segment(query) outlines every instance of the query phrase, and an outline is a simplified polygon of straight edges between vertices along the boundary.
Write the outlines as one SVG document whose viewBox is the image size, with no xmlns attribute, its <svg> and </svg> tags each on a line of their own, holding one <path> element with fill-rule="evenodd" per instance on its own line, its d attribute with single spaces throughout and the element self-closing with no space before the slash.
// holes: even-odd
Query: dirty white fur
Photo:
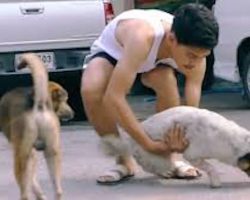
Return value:
<svg viewBox="0 0 250 200">
<path fill-rule="evenodd" d="M 220 187 L 220 180 L 214 168 L 209 163 L 204 160 L 209 159 L 216 159 L 230 165 L 237 166 L 237 162 L 239 158 L 250 152 L 250 132 L 233 122 L 214 112 L 208 110 L 185 106 L 179 106 L 154 115 L 142 122 L 142 124 L 146 132 L 154 139 L 162 139 L 164 134 L 176 123 L 180 124 L 185 129 L 186 137 L 190 142 L 189 146 L 184 153 L 184 158 L 190 162 L 208 173 L 210 180 L 210 185 L 213 187 Z M 105 137 L 104 142 L 111 152 L 117 155 L 125 155 L 132 154 L 145 171 L 158 175 L 167 176 L 173 168 L 169 158 L 166 158 L 151 154 L 142 149 L 137 143 L 121 130 L 121 139 L 112 137 Z"/>
</svg>

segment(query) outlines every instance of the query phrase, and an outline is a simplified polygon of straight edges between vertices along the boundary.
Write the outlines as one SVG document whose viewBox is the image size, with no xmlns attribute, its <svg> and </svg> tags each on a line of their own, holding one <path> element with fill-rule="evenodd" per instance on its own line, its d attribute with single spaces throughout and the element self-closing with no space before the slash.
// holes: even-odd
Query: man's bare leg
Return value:
<svg viewBox="0 0 250 200">
<path fill-rule="evenodd" d="M 160 112 L 166 109 L 177 106 L 181 105 L 181 99 L 179 93 L 178 86 L 174 70 L 172 68 L 165 66 L 159 66 L 153 70 L 142 75 L 141 79 L 143 84 L 148 87 L 154 90 L 156 94 L 157 99 L 156 100 L 156 112 Z M 194 178 L 200 176 L 200 172 L 186 161 L 184 159 L 182 155 L 182 154 L 178 156 L 180 157 L 176 157 L 176 161 L 178 161 L 180 167 L 176 167 L 176 172 L 175 176 L 179 178 Z"/>
<path fill-rule="evenodd" d="M 107 134 L 113 134 L 118 135 L 118 132 L 114 122 L 111 116 L 107 115 L 107 110 L 103 104 L 103 98 L 105 94 L 108 83 L 113 71 L 113 67 L 106 59 L 97 57 L 90 61 L 87 68 L 84 71 L 82 76 L 81 91 L 82 100 L 84 105 L 85 111 L 87 115 L 88 119 L 92 124 L 97 132 L 100 136 L 104 136 Z"/>
<path fill-rule="evenodd" d="M 106 59 L 97 57 L 91 60 L 84 72 L 82 77 L 81 88 L 81 92 L 82 100 L 84 105 L 85 111 L 90 122 L 94 127 L 97 133 L 102 137 L 110 135 L 110 134 L 119 137 L 119 134 L 114 119 L 109 115 L 110 111 L 104 106 L 103 102 L 103 98 L 108 84 L 113 71 L 114 66 L 109 63 Z M 129 156 L 118 156 L 116 161 L 118 165 L 124 166 L 125 167 L 121 175 L 120 179 L 123 178 L 122 176 L 130 175 L 134 173 L 133 159 Z M 103 182 L 110 182 L 114 181 L 119 178 L 112 176 L 112 173 L 105 174 L 97 179 Z"/>
<path fill-rule="evenodd" d="M 165 66 L 161 67 L 158 67 L 151 71 L 146 73 L 142 74 L 141 80 L 143 84 L 144 85 L 154 90 L 156 94 L 157 99 L 156 100 L 156 112 L 159 112 L 172 107 L 179 106 L 181 103 L 178 87 L 176 77 L 173 69 L 169 67 Z"/>
</svg>

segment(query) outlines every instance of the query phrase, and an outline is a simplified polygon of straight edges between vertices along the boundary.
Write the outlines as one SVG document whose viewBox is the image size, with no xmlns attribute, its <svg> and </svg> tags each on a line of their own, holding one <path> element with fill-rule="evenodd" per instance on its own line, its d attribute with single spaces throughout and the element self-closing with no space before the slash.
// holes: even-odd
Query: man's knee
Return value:
<svg viewBox="0 0 250 200">
<path fill-rule="evenodd" d="M 175 74 L 173 69 L 169 67 L 158 67 L 153 70 L 144 74 L 142 74 L 141 78 L 141 82 L 147 87 L 151 88 L 155 90 L 162 88 L 167 85 L 167 86 L 172 85 L 172 86 L 175 84 L 176 80 Z"/>
<path fill-rule="evenodd" d="M 88 86 L 84 85 L 86 86 L 82 86 L 81 90 L 81 94 L 82 100 L 85 106 L 90 104 L 90 103 L 93 104 L 99 104 L 102 100 L 103 95 L 99 90 L 94 87 L 90 86 Z"/>
<path fill-rule="evenodd" d="M 143 74 L 140 79 L 141 79 L 142 84 L 147 87 L 151 88 L 151 85 L 149 80 L 146 74 Z"/>
<path fill-rule="evenodd" d="M 95 96 L 103 96 L 103 94 L 104 94 L 110 78 L 113 70 L 113 66 L 106 61 L 105 59 L 101 58 L 95 58 L 89 63 L 87 68 L 84 71 L 82 75 L 81 86 L 81 96 L 85 95 L 90 96 L 88 95 Z"/>
<path fill-rule="evenodd" d="M 101 101 L 103 96 L 104 92 L 102 88 L 104 86 L 99 86 L 95 81 L 91 80 L 91 77 L 86 77 L 88 76 L 83 74 L 82 78 L 80 91 L 81 93 L 82 100 L 85 105 L 91 103 L 97 103 Z M 93 77 L 92 79 L 94 79 Z"/>
<path fill-rule="evenodd" d="M 152 89 L 154 89 L 156 84 L 156 82 L 160 82 L 160 80 L 156 80 L 160 78 L 158 74 L 158 73 L 153 72 L 149 72 L 149 73 L 142 74 L 141 79 L 141 81 L 143 85 Z"/>
</svg>

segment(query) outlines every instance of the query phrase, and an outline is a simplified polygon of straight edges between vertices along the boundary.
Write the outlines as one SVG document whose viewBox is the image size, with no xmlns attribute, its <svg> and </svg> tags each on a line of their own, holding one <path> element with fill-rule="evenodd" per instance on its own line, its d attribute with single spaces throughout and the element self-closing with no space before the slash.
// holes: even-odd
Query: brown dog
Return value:
<svg viewBox="0 0 250 200">
<path fill-rule="evenodd" d="M 71 119 L 74 114 L 67 102 L 67 93 L 59 84 L 52 82 L 48 82 L 48 75 L 45 67 L 41 60 L 35 55 L 30 53 L 28 54 L 24 54 L 20 66 L 20 68 L 27 66 L 30 68 L 33 80 L 34 88 L 17 88 L 5 94 L 0 101 L 0 126 L 4 134 L 12 145 L 14 153 L 14 169 L 16 180 L 19 186 L 21 195 L 21 200 L 26 200 L 30 199 L 30 190 L 32 190 L 37 199 L 44 200 L 45 196 L 37 180 L 35 171 L 36 169 L 36 150 L 43 150 L 45 156 L 55 192 L 55 199 L 57 200 L 61 199 L 62 194 L 61 179 L 61 165 L 60 134 L 60 124 L 59 119 Z"/>
</svg>

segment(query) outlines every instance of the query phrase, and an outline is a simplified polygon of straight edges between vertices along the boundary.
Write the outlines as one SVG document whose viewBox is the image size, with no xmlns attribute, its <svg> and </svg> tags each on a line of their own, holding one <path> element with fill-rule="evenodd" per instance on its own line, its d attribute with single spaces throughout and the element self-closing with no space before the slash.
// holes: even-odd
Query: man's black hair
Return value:
<svg viewBox="0 0 250 200">
<path fill-rule="evenodd" d="M 180 8 L 176 10 L 175 15 L 172 26 L 172 31 L 175 35 L 177 39 L 178 43 L 189 46 L 198 47 L 208 49 L 212 49 L 216 46 L 218 42 L 219 28 L 217 21 L 215 17 L 211 11 L 203 5 L 195 3 L 190 3 L 180 7 Z"/>
</svg>

